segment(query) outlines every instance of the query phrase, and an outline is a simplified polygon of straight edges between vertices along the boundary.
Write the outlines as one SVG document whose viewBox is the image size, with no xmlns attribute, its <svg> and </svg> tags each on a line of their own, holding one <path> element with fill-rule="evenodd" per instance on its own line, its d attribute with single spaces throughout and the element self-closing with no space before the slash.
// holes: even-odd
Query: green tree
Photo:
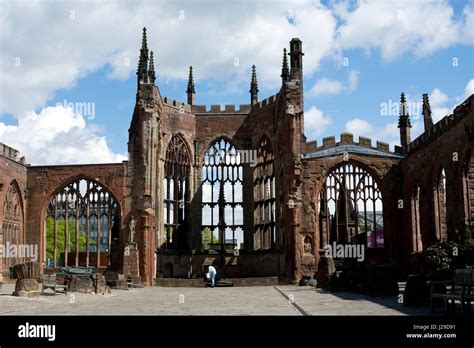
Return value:
<svg viewBox="0 0 474 348">
<path fill-rule="evenodd" d="M 53 260 L 54 254 L 54 217 L 48 217 L 46 221 L 47 251 L 47 259 Z M 58 259 L 65 250 L 65 228 L 66 224 L 64 219 L 62 219 L 57 221 L 57 237 L 56 241 L 57 249 L 57 255 Z M 76 224 L 75 220 L 68 220 L 69 246 L 69 251 L 75 250 L 76 238 Z M 79 251 L 83 251 L 86 244 L 86 236 L 84 232 L 83 226 L 79 223 L 79 238 L 78 242 L 79 246 Z M 94 244 L 91 239 L 89 244 Z"/>
<path fill-rule="evenodd" d="M 214 237 L 212 240 L 212 232 L 210 228 L 208 227 L 207 227 L 203 229 L 202 234 L 202 242 L 203 250 L 209 250 L 209 246 L 212 242 L 212 244 L 217 244 L 219 243 L 219 239 L 218 237 L 214 235 Z"/>
</svg>

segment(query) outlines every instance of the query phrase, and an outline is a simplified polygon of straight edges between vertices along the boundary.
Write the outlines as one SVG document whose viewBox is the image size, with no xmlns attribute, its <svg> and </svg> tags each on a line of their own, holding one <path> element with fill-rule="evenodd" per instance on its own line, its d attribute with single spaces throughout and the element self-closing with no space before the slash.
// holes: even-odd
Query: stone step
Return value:
<svg viewBox="0 0 474 348">
<path fill-rule="evenodd" d="M 217 287 L 220 282 L 221 286 L 232 286 L 236 287 L 257 286 L 272 286 L 279 285 L 278 277 L 252 277 L 250 278 L 231 278 L 219 279 L 216 284 Z M 154 279 L 154 286 L 171 287 L 203 287 L 205 282 L 200 278 L 158 278 Z"/>
<path fill-rule="evenodd" d="M 234 286 L 233 282 L 227 279 L 220 279 L 222 280 L 218 280 L 215 285 L 217 287 L 232 287 Z"/>
</svg>

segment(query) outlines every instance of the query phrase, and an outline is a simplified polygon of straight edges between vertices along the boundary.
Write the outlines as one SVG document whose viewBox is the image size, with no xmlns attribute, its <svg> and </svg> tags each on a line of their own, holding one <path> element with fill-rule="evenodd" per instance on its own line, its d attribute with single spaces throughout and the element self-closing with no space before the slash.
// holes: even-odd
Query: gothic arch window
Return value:
<svg viewBox="0 0 474 348">
<path fill-rule="evenodd" d="M 463 166 L 462 173 L 463 188 L 464 204 L 464 209 L 465 219 L 467 224 L 472 224 L 474 221 L 474 201 L 473 203 L 474 197 L 474 162 L 471 156 L 469 156 Z"/>
<path fill-rule="evenodd" d="M 412 192 L 411 203 L 411 209 L 412 225 L 413 247 L 413 251 L 418 252 L 423 251 L 423 246 L 421 233 L 420 214 L 420 187 L 416 185 Z"/>
<path fill-rule="evenodd" d="M 319 218 L 321 238 L 321 248 L 325 248 L 334 242 L 341 244 L 352 243 L 364 244 L 371 248 L 384 248 L 382 196 L 375 179 L 365 170 L 357 165 L 350 163 L 343 163 L 334 169 L 327 175 L 319 195 Z"/>
<path fill-rule="evenodd" d="M 66 266 L 105 267 L 109 266 L 111 246 L 113 240 L 118 240 L 120 228 L 120 214 L 118 205 L 111 193 L 96 181 L 87 179 L 76 179 L 58 191 L 54 195 L 48 207 L 46 221 L 46 265 L 50 267 Z"/>
<path fill-rule="evenodd" d="M 435 228 L 436 240 L 447 240 L 446 212 L 446 177 L 444 169 L 441 169 L 437 177 L 433 190 L 434 206 Z"/>
<path fill-rule="evenodd" d="M 214 250 L 222 253 L 229 252 L 235 252 L 240 249 L 243 242 L 243 169 L 241 161 L 241 153 L 228 141 L 222 138 L 213 143 L 204 155 L 204 161 L 202 171 L 202 244 L 204 250 Z"/>
<path fill-rule="evenodd" d="M 187 223 L 190 191 L 189 186 L 189 181 L 191 166 L 190 155 L 187 146 L 181 136 L 175 134 L 172 138 L 166 150 L 164 183 L 163 187 L 164 235 L 164 242 L 161 248 L 168 249 L 182 250 L 187 249 L 187 235 L 189 227 Z"/>
<path fill-rule="evenodd" d="M 24 223 L 23 218 L 23 210 L 20 190 L 16 184 L 16 182 L 12 182 L 7 189 L 3 206 L 3 224 L 2 226 L 4 250 L 10 250 L 9 246 L 21 244 L 23 240 L 23 227 Z M 16 257 L 9 257 L 5 254 L 3 254 L 3 267 L 6 271 L 12 266 L 20 262 L 20 259 Z"/>
<path fill-rule="evenodd" d="M 257 152 L 257 163 L 254 172 L 254 199 L 255 203 L 254 222 L 255 229 L 254 238 L 254 249 L 269 249 L 275 247 L 276 234 L 275 227 L 276 229 L 275 216 L 276 212 L 275 205 L 275 187 L 274 164 L 274 155 L 270 141 L 266 136 L 260 141 Z"/>
</svg>

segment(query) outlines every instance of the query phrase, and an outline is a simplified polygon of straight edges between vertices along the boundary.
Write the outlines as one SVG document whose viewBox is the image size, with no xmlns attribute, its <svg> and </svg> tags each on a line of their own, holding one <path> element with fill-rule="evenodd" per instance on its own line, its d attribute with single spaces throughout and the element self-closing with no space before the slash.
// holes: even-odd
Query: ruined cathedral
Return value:
<svg viewBox="0 0 474 348">
<path fill-rule="evenodd" d="M 303 45 L 298 38 L 291 39 L 288 52 L 284 49 L 279 93 L 259 100 L 256 68 L 252 68 L 249 105 L 195 105 L 196 91 L 191 67 L 185 103 L 162 95 L 155 84 L 156 72 L 144 29 L 137 72 L 136 104 L 130 121 L 127 162 L 109 164 L 57 165 L 32 166 L 14 149 L 0 143 L 0 243 L 4 251 L 15 245 L 38 245 L 38 262 L 45 268 L 80 266 L 113 271 L 138 278 L 143 284 L 152 285 L 165 281 L 198 281 L 210 264 L 216 267 L 220 276 L 232 279 L 245 279 L 267 284 L 298 281 L 305 277 L 323 277 L 328 265 L 326 249 L 333 243 L 363 245 L 366 265 L 387 265 L 409 273 L 411 256 L 422 251 L 436 241 L 450 241 L 474 218 L 474 94 L 438 122 L 433 123 L 427 94 L 423 95 L 424 132 L 414 140 L 410 135 L 411 124 L 405 96 L 401 97 L 399 118 L 400 144 L 391 152 L 387 143 L 363 137 L 356 139 L 349 133 L 325 137 L 321 144 L 306 138 L 304 132 Z M 11 257 L 4 252 L 0 258 L 0 272 L 6 280 L 11 266 L 28 258 L 24 254 Z"/>
</svg>

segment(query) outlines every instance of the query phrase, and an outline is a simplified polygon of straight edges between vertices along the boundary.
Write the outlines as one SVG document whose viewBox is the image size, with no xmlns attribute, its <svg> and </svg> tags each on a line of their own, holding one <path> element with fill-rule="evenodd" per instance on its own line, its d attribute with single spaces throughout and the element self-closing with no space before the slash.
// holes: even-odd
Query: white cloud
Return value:
<svg viewBox="0 0 474 348">
<path fill-rule="evenodd" d="M 110 2 L 61 2 L 3 3 L 0 9 L 1 56 L 0 69 L 0 111 L 16 114 L 45 106 L 48 99 L 52 98 L 57 90 L 74 86 L 77 80 L 104 66 L 110 65 L 109 78 L 129 78 L 136 71 L 143 25 L 148 28 L 148 48 L 154 51 L 157 74 L 160 83 L 186 79 L 188 66 L 193 64 L 198 94 L 206 91 L 199 91 L 199 82 L 205 79 L 214 79 L 226 83 L 230 80 L 243 86 L 249 84 L 251 64 L 256 64 L 261 89 L 267 87 L 275 88 L 281 82 L 280 73 L 283 46 L 289 48 L 290 38 L 299 37 L 302 41 L 305 58 L 304 72 L 310 75 L 319 67 L 320 60 L 330 54 L 333 49 L 336 20 L 329 10 L 320 4 L 306 1 L 270 3 L 266 1 L 252 3 L 251 10 L 240 2 L 219 3 L 204 3 L 189 1 L 145 1 L 108 3 Z M 290 10 L 293 17 L 292 22 L 287 19 Z M 239 66 L 235 67 L 234 62 L 237 57 Z"/>
<path fill-rule="evenodd" d="M 313 140 L 324 132 L 332 123 L 332 118 L 326 115 L 319 109 L 312 105 L 309 110 L 305 111 L 304 117 L 305 129 L 305 133 L 308 139 L 309 140 Z"/>
<path fill-rule="evenodd" d="M 148 47 L 155 52 L 155 63 L 160 84 L 186 79 L 188 66 L 193 64 L 198 94 L 207 92 L 199 90 L 199 83 L 205 79 L 215 85 L 217 90 L 234 93 L 242 93 L 248 85 L 251 65 L 256 63 L 260 88 L 276 87 L 280 82 L 280 73 L 282 49 L 292 37 L 299 37 L 303 42 L 305 76 L 311 76 L 318 69 L 322 59 L 353 48 L 380 49 L 383 59 L 393 59 L 410 52 L 420 57 L 457 44 L 473 44 L 474 7 L 466 4 L 461 20 L 455 21 L 452 6 L 446 2 L 400 2 L 388 1 L 370 2 L 362 0 L 354 6 L 341 2 L 330 2 L 329 8 L 316 1 L 278 2 L 259 1 L 252 3 L 250 10 L 240 2 L 218 3 L 202 3 L 190 1 L 82 2 L 4 2 L 0 8 L 0 112 L 12 113 L 19 120 L 17 125 L 0 124 L 1 141 L 20 148 L 32 163 L 64 163 L 116 161 L 123 158 L 110 150 L 105 139 L 81 118 L 71 114 L 57 125 L 48 123 L 53 114 L 65 113 L 59 108 L 45 109 L 38 114 L 30 111 L 41 109 L 61 89 L 74 87 L 78 80 L 99 69 L 108 66 L 110 78 L 125 79 L 134 75 L 138 58 L 142 26 L 148 26 Z M 310 90 L 314 93 L 336 94 L 357 89 L 359 74 L 354 70 L 349 73 L 347 82 L 323 79 Z M 316 136 L 332 123 L 331 118 L 313 106 L 306 112 L 306 124 L 309 135 Z M 436 117 L 444 113 L 445 105 L 439 104 L 433 111 Z M 28 129 L 45 129 L 44 140 Z M 466 93 L 474 91 L 472 79 L 466 88 Z M 240 66 L 234 67 L 235 57 Z M 99 151 L 88 151 L 95 147 Z M 290 12 L 292 20 L 287 20 Z"/>
<path fill-rule="evenodd" d="M 452 108 L 442 107 L 431 107 L 433 124 L 434 123 L 436 123 L 446 116 L 451 114 L 453 109 Z"/>
<path fill-rule="evenodd" d="M 324 6 L 317 1 L 277 2 L 259 1 L 252 3 L 251 10 L 240 2 L 214 3 L 187 1 L 143 1 L 132 2 L 57 2 L 4 2 L 0 9 L 1 56 L 0 65 L 0 111 L 16 115 L 45 106 L 58 90 L 73 87 L 77 80 L 105 66 L 110 66 L 109 77 L 123 79 L 132 76 L 137 64 L 142 27 L 147 25 L 149 48 L 155 51 L 157 73 L 160 83 L 187 79 L 187 66 L 193 65 L 199 95 L 199 82 L 205 79 L 213 79 L 241 87 L 248 84 L 251 64 L 256 64 L 261 89 L 279 86 L 282 49 L 293 36 L 301 38 L 305 54 L 304 72 L 309 77 L 318 69 L 322 58 L 338 55 L 344 50 L 355 48 L 380 48 L 383 58 L 392 59 L 408 52 L 423 56 L 458 43 L 474 44 L 472 29 L 474 21 L 474 6 L 465 5 L 462 19 L 455 21 L 452 6 L 446 2 L 429 2 L 361 1 L 354 6 L 339 2 Z M 353 72 L 348 87 L 356 86 L 357 75 Z M 235 57 L 240 65 L 234 68 Z M 245 89 L 230 89 L 241 92 Z"/>
<path fill-rule="evenodd" d="M 113 153 L 109 147 L 105 137 L 99 135 L 92 125 L 87 125 L 82 115 L 74 114 L 71 109 L 60 106 L 43 108 L 40 113 L 30 112 L 19 117 L 17 125 L 7 125 L 0 122 L 0 138 L 2 142 L 19 150 L 26 158 L 28 163 L 35 164 L 61 164 L 92 163 L 107 163 L 120 162 L 127 159 L 125 155 Z"/>
<path fill-rule="evenodd" d="M 319 79 L 310 90 L 308 93 L 309 96 L 334 95 L 341 93 L 343 91 L 350 93 L 356 90 L 357 88 L 359 76 L 359 71 L 355 70 L 350 70 L 347 81 L 344 85 L 339 81 L 326 78 Z"/>
<path fill-rule="evenodd" d="M 463 99 L 465 99 L 469 97 L 470 95 L 474 94 L 474 79 L 471 79 L 467 84 L 465 88 L 464 93 Z"/>
<path fill-rule="evenodd" d="M 347 122 L 345 127 L 346 131 L 352 133 L 356 136 L 361 136 L 359 135 L 366 136 L 367 133 L 368 134 L 372 133 L 373 129 L 372 125 L 368 122 L 367 121 L 356 118 Z"/>
<path fill-rule="evenodd" d="M 392 60 L 408 52 L 412 52 L 419 57 L 431 54 L 438 50 L 447 48 L 459 43 L 470 44 L 474 43 L 472 26 L 474 19 L 474 11 L 472 6 L 466 5 L 463 12 L 463 17 L 460 21 L 455 20 L 452 6 L 446 1 L 433 2 L 429 1 L 374 1 L 360 0 L 354 9 L 350 9 L 348 3 L 341 3 L 333 9 L 343 23 L 337 30 L 342 49 L 363 48 L 369 51 L 374 48 L 380 49 L 382 57 L 387 60 Z"/>
<path fill-rule="evenodd" d="M 444 105 L 449 101 L 449 97 L 439 89 L 435 88 L 429 96 L 433 122 L 436 123 L 444 117 L 452 112 L 452 108 L 445 107 Z"/>
<path fill-rule="evenodd" d="M 374 126 L 367 121 L 356 118 L 346 122 L 345 131 L 353 133 L 355 137 L 364 136 L 372 138 L 374 147 L 376 139 L 382 141 L 389 143 L 392 147 L 400 144 L 398 122 L 390 122 L 380 126 Z M 448 105 L 452 99 L 437 87 L 429 94 L 429 98 L 433 122 L 436 123 L 444 117 L 451 114 L 456 105 Z M 410 130 L 412 141 L 424 132 L 424 122 L 421 114 L 422 108 L 422 99 L 421 95 L 413 96 L 406 94 L 407 104 L 411 107 L 410 116 L 412 127 Z M 464 97 L 455 99 L 459 101 L 459 99 L 464 99 L 474 92 L 474 79 L 472 79 L 466 84 Z"/>
<path fill-rule="evenodd" d="M 356 90 L 358 84 L 359 76 L 359 71 L 355 70 L 353 70 L 349 73 L 348 82 L 348 87 L 350 92 L 352 92 Z"/>
<path fill-rule="evenodd" d="M 343 87 L 341 82 L 336 80 L 332 80 L 325 78 L 321 78 L 323 79 L 318 80 L 315 84 L 310 90 L 308 94 L 311 96 L 328 95 L 335 94 L 339 94 L 342 90 Z"/>
<path fill-rule="evenodd" d="M 471 1 L 470 5 L 465 6 L 463 10 L 464 21 L 463 32 L 461 35 L 462 43 L 470 45 L 474 44 L 474 6 L 472 2 Z"/>
<path fill-rule="evenodd" d="M 380 138 L 375 140 L 387 141 L 390 141 L 394 139 L 397 139 L 397 145 L 399 141 L 399 134 L 398 122 L 390 122 L 392 123 L 387 123 L 380 128 L 376 130 L 376 132 Z M 375 134 L 371 134 L 372 137 Z"/>
<path fill-rule="evenodd" d="M 430 94 L 429 92 L 429 99 L 433 122 L 436 123 L 444 117 L 451 114 L 453 110 L 457 105 L 457 103 L 453 105 L 453 101 L 461 99 L 462 98 L 451 98 L 441 90 L 438 88 L 434 88 Z M 422 108 L 422 98 L 421 94 L 410 95 L 408 94 L 406 95 L 410 118 L 413 126 L 417 120 L 423 121 Z M 412 128 L 412 134 L 416 133 L 416 136 L 422 133 L 413 132 Z M 466 88 L 468 89 L 469 84 Z"/>
<path fill-rule="evenodd" d="M 400 145 L 400 131 L 398 127 L 398 122 L 390 122 L 379 126 L 375 126 L 368 122 L 357 118 L 347 121 L 345 127 L 345 132 L 351 132 L 354 136 L 354 141 L 358 141 L 359 136 L 369 137 L 372 141 L 372 146 L 376 147 L 376 141 L 380 141 L 388 143 L 391 151 L 394 151 L 394 145 Z M 424 130 L 423 121 L 412 121 L 411 136 L 412 140 L 420 134 Z"/>
<path fill-rule="evenodd" d="M 429 96 L 430 102 L 430 106 L 438 106 L 442 105 L 448 101 L 448 96 L 439 89 L 437 88 L 435 88 Z"/>
</svg>

